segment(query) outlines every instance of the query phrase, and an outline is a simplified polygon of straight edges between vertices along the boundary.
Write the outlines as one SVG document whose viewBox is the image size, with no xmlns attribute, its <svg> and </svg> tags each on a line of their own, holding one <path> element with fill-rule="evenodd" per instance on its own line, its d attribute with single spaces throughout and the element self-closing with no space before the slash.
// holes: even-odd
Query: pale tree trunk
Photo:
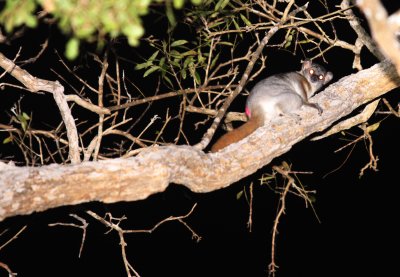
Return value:
<svg viewBox="0 0 400 277">
<path fill-rule="evenodd" d="M 181 184 L 195 192 L 210 192 L 227 186 L 253 173 L 287 151 L 296 143 L 317 132 L 323 131 L 361 105 L 365 104 L 395 88 L 400 86 L 400 79 L 394 67 L 386 60 L 370 68 L 343 78 L 310 100 L 317 103 L 325 110 L 320 117 L 315 110 L 305 107 L 298 112 L 302 119 L 299 123 L 291 117 L 284 116 L 259 129 L 247 138 L 216 153 L 205 153 L 190 146 L 175 146 L 151 147 L 142 151 L 138 156 L 126 159 L 118 159 L 69 165 L 53 165 L 38 167 L 18 167 L 11 164 L 0 163 L 0 221 L 9 216 L 23 215 L 56 207 L 92 201 L 100 201 L 108 203 L 120 201 L 135 201 L 165 190 L 169 183 Z"/>
</svg>

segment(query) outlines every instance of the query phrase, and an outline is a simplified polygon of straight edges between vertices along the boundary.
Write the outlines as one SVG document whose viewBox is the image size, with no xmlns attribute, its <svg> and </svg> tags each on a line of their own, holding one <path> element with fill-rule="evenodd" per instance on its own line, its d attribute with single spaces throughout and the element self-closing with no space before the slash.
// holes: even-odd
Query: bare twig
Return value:
<svg viewBox="0 0 400 277">
<path fill-rule="evenodd" d="M 87 215 L 88 214 L 97 220 L 105 225 L 110 228 L 110 231 L 113 230 L 117 232 L 120 240 L 121 252 L 127 276 L 132 276 L 132 272 L 134 276 L 140 276 L 138 272 L 134 269 L 130 263 L 127 258 L 126 251 L 127 244 L 125 241 L 124 235 L 130 233 L 151 233 L 155 231 L 158 227 L 167 222 L 172 221 L 177 221 L 184 225 L 192 234 L 192 236 L 197 242 L 202 238 L 196 234 L 193 230 L 184 220 L 191 215 L 195 208 L 197 204 L 195 204 L 187 214 L 182 216 L 171 216 L 162 220 L 155 225 L 151 229 L 135 230 L 128 230 L 122 229 L 119 225 L 122 221 L 126 219 L 125 215 L 121 218 L 115 218 L 109 213 L 105 216 L 110 218 L 107 220 L 101 217 L 95 213 L 91 211 L 87 211 Z"/>
<path fill-rule="evenodd" d="M 384 55 L 382 54 L 372 39 L 361 25 L 360 21 L 359 20 L 354 14 L 351 8 L 350 7 L 349 0 L 342 0 L 341 7 L 344 11 L 345 16 L 346 15 L 350 25 L 357 34 L 359 39 L 362 41 L 363 45 L 365 45 L 372 54 L 377 57 L 381 61 L 385 59 Z"/>
<path fill-rule="evenodd" d="M 375 171 L 378 171 L 378 160 L 379 160 L 378 156 L 375 156 L 373 152 L 373 140 L 370 133 L 375 130 L 375 126 L 374 125 L 368 126 L 364 123 L 361 127 L 361 128 L 364 132 L 364 138 L 368 140 L 368 152 L 370 157 L 370 161 L 360 170 L 359 178 L 360 178 L 364 175 L 364 171 L 369 168 Z"/>
<path fill-rule="evenodd" d="M 98 92 L 98 105 L 99 107 L 103 107 L 104 87 L 104 82 L 106 74 L 108 67 L 108 50 L 107 50 L 104 55 L 103 61 L 101 62 L 102 66 L 102 70 L 99 79 L 98 83 L 99 87 Z M 99 117 L 98 132 L 97 137 L 96 144 L 93 156 L 93 160 L 97 161 L 98 157 L 101 143 L 103 135 L 103 129 L 104 115 L 100 113 Z"/>
<path fill-rule="evenodd" d="M 48 45 L 48 39 L 46 39 L 44 43 L 41 46 L 41 48 L 38 54 L 35 56 L 26 60 L 20 61 L 17 64 L 21 66 L 31 63 L 32 63 L 36 62 L 39 58 L 44 52 L 47 49 Z"/>
<path fill-rule="evenodd" d="M 59 109 L 65 125 L 67 132 L 68 139 L 69 145 L 69 156 L 72 163 L 80 163 L 79 145 L 78 134 L 74 119 L 68 106 L 64 93 L 64 89 L 62 85 L 56 80 L 55 82 L 37 78 L 33 76 L 18 66 L 13 62 L 0 53 L 0 66 L 2 67 L 32 92 L 44 91 L 52 93 L 56 103 Z"/>
<path fill-rule="evenodd" d="M 17 276 L 17 273 L 13 273 L 7 264 L 0 262 L 0 267 L 4 269 L 8 272 L 9 276 L 9 277 L 16 276 Z"/>
<path fill-rule="evenodd" d="M 81 222 L 81 225 L 76 224 L 72 223 L 60 223 L 60 222 L 48 224 L 48 226 L 52 227 L 57 226 L 65 226 L 78 228 L 82 229 L 82 238 L 78 256 L 80 258 L 81 256 L 84 244 L 85 241 L 87 228 L 89 224 L 86 220 L 79 216 L 75 214 L 68 214 L 72 217 L 76 219 Z"/>
<path fill-rule="evenodd" d="M 271 253 L 271 261 L 269 265 L 268 264 L 269 275 L 273 277 L 275 276 L 278 267 L 276 261 L 276 243 L 278 232 L 278 227 L 281 217 L 285 214 L 286 204 L 286 198 L 288 193 L 292 193 L 304 199 L 306 206 L 309 205 L 312 207 L 312 203 L 309 197 L 309 193 L 315 193 L 315 191 L 306 191 L 303 187 L 296 184 L 296 174 L 310 174 L 313 172 L 302 172 L 292 171 L 289 165 L 285 162 L 280 166 L 273 166 L 273 170 L 283 176 L 287 181 L 283 188 L 279 193 L 280 194 L 278 211 L 274 221 L 272 232 Z M 295 177 L 292 177 L 291 174 L 294 174 Z M 276 173 L 273 174 L 276 175 Z"/>
<path fill-rule="evenodd" d="M 249 215 L 247 225 L 247 229 L 248 227 L 249 232 L 252 232 L 253 214 L 253 183 L 251 183 L 249 189 L 250 196 L 249 199 Z"/>
<path fill-rule="evenodd" d="M 80 97 L 77 95 L 70 94 L 65 96 L 67 101 L 69 102 L 72 101 L 79 105 L 80 106 L 86 109 L 96 113 L 99 114 L 109 114 L 112 112 L 108 109 L 103 107 L 100 107 L 84 100 Z"/>
<path fill-rule="evenodd" d="M 18 238 L 18 237 L 27 227 L 27 225 L 26 225 L 20 229 L 14 236 L 0 246 L 0 251 L 6 246 L 14 240 Z"/>
</svg>

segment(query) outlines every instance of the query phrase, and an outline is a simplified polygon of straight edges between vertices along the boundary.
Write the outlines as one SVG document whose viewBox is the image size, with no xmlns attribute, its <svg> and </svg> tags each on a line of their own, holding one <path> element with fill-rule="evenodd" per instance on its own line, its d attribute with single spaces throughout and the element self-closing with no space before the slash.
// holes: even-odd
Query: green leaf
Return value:
<svg viewBox="0 0 400 277">
<path fill-rule="evenodd" d="M 214 28 L 219 25 L 227 23 L 224 21 L 216 21 L 216 22 L 210 25 L 209 28 L 210 29 Z"/>
<path fill-rule="evenodd" d="M 189 42 L 186 40 L 176 40 L 178 41 L 174 41 L 171 45 L 171 47 L 174 47 L 186 44 L 187 43 Z"/>
<path fill-rule="evenodd" d="M 199 85 L 201 84 L 201 78 L 198 72 L 197 71 L 193 72 L 196 73 L 194 75 L 196 83 Z"/>
<path fill-rule="evenodd" d="M 147 61 L 152 63 L 157 56 L 159 52 L 159 50 L 157 50 L 157 51 L 152 54 L 152 56 L 148 59 L 149 60 Z"/>
<path fill-rule="evenodd" d="M 170 64 L 176 67 L 180 68 L 181 64 L 180 66 L 180 62 L 179 64 L 176 60 L 172 60 L 171 59 Z"/>
<path fill-rule="evenodd" d="M 146 77 L 160 68 L 159 66 L 153 66 L 155 65 L 151 66 L 144 74 L 143 77 Z"/>
<path fill-rule="evenodd" d="M 244 192 L 243 191 L 242 189 L 241 191 L 239 191 L 236 195 L 236 199 L 238 200 L 242 197 Z"/>
<path fill-rule="evenodd" d="M 26 119 L 26 120 L 30 120 L 29 114 L 28 116 L 24 111 L 22 114 L 22 117 Z"/>
<path fill-rule="evenodd" d="M 29 16 L 26 18 L 26 22 L 25 22 L 27 26 L 31 28 L 35 28 L 37 25 L 37 18 L 34 16 Z"/>
<path fill-rule="evenodd" d="M 240 27 L 234 18 L 232 21 L 236 29 L 236 30 L 240 30 Z M 243 35 L 240 31 L 239 34 L 242 39 L 243 37 Z"/>
<path fill-rule="evenodd" d="M 183 64 L 183 68 L 187 68 L 189 64 L 193 63 L 193 58 L 194 57 L 190 56 L 186 58 Z"/>
<path fill-rule="evenodd" d="M 73 60 L 78 56 L 79 52 L 79 40 L 76 38 L 71 38 L 67 43 L 65 51 L 65 55 L 69 60 Z"/>
<path fill-rule="evenodd" d="M 3 144 L 6 144 L 12 142 L 12 137 L 10 136 L 8 137 L 3 140 Z"/>
<path fill-rule="evenodd" d="M 219 52 L 214 58 L 211 63 L 210 67 L 211 69 L 214 68 L 215 65 L 219 57 Z"/>
<path fill-rule="evenodd" d="M 218 11 L 220 8 L 222 4 L 222 2 L 225 0 L 219 0 L 217 4 L 215 6 L 214 11 Z"/>
<path fill-rule="evenodd" d="M 162 57 L 159 62 L 159 65 L 162 69 L 165 63 L 165 57 Z"/>
<path fill-rule="evenodd" d="M 161 42 L 162 44 L 163 51 L 164 53 L 167 52 L 167 44 L 164 40 Z"/>
<path fill-rule="evenodd" d="M 220 41 L 222 42 L 217 43 L 222 45 L 231 46 L 232 48 L 233 44 L 233 43 L 225 41 Z"/>
<path fill-rule="evenodd" d="M 197 56 L 198 63 L 202 64 L 206 59 L 203 55 L 199 47 L 198 52 L 198 58 Z"/>
<path fill-rule="evenodd" d="M 287 48 L 292 44 L 294 36 L 294 30 L 291 30 L 293 31 L 288 32 L 286 36 L 286 41 L 284 45 L 284 48 Z"/>
<path fill-rule="evenodd" d="M 176 57 L 183 58 L 183 55 L 179 52 L 176 50 L 171 50 L 170 55 L 176 58 Z"/>
<path fill-rule="evenodd" d="M 186 79 L 187 75 L 187 71 L 184 69 L 183 68 L 180 72 L 183 79 Z"/>
<path fill-rule="evenodd" d="M 175 26 L 176 25 L 176 21 L 175 14 L 174 14 L 172 6 L 171 7 L 170 1 L 167 1 L 166 4 L 166 15 L 169 22 L 171 26 Z"/>
<path fill-rule="evenodd" d="M 139 64 L 138 64 L 135 66 L 135 70 L 139 70 L 145 68 L 146 68 L 152 65 L 152 63 L 149 63 L 147 60 L 147 62 Z"/>
<path fill-rule="evenodd" d="M 173 86 L 172 82 L 168 76 L 164 76 L 164 80 L 168 82 L 167 83 L 171 86 L 169 87 L 173 87 Z"/>
<path fill-rule="evenodd" d="M 27 125 L 27 122 L 25 118 L 21 117 L 20 124 L 24 132 L 26 131 L 27 127 L 28 123 Z"/>
<path fill-rule="evenodd" d="M 246 25 L 250 27 L 251 26 L 252 26 L 251 22 L 242 14 L 240 14 L 240 16 L 243 21 Z"/>
<path fill-rule="evenodd" d="M 184 4 L 184 0 L 173 0 L 173 4 L 175 9 L 180 9 L 182 8 Z"/>
<path fill-rule="evenodd" d="M 290 46 L 292 43 L 292 38 L 294 38 L 290 35 L 287 39 L 285 44 L 284 45 L 285 50 L 286 48 L 290 47 Z"/>
<path fill-rule="evenodd" d="M 190 50 L 181 54 L 184 56 L 193 56 L 197 55 L 197 52 L 193 50 Z"/>
<path fill-rule="evenodd" d="M 224 9 L 227 4 L 228 4 L 230 0 L 220 0 L 216 5 L 214 10 L 216 11 Z"/>
</svg>

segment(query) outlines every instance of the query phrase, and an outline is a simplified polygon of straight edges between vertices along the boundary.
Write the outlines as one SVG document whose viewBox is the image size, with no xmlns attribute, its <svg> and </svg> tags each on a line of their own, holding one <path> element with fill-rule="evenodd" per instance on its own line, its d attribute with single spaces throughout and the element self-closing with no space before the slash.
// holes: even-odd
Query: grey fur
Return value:
<svg viewBox="0 0 400 277">
<path fill-rule="evenodd" d="M 256 112 L 263 116 L 264 120 L 271 119 L 280 114 L 290 114 L 301 108 L 303 104 L 317 109 L 320 114 L 322 110 L 317 104 L 309 103 L 308 99 L 312 96 L 324 85 L 332 79 L 333 74 L 320 65 L 311 62 L 307 60 L 302 64 L 302 69 L 298 72 L 292 72 L 274 75 L 258 82 L 251 91 L 246 104 L 247 108 L 250 112 L 250 116 Z"/>
</svg>

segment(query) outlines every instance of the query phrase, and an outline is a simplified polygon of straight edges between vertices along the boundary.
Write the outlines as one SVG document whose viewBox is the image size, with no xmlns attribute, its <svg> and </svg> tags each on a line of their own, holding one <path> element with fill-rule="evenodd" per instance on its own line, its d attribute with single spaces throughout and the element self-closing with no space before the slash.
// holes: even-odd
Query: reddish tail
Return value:
<svg viewBox="0 0 400 277">
<path fill-rule="evenodd" d="M 252 133 L 259 127 L 263 124 L 262 120 L 260 120 L 258 116 L 253 116 L 253 117 L 249 119 L 249 121 L 242 125 L 238 128 L 231 131 L 227 133 L 217 140 L 217 141 L 211 148 L 211 152 L 216 152 L 222 149 L 231 144 L 238 142 Z"/>
</svg>

